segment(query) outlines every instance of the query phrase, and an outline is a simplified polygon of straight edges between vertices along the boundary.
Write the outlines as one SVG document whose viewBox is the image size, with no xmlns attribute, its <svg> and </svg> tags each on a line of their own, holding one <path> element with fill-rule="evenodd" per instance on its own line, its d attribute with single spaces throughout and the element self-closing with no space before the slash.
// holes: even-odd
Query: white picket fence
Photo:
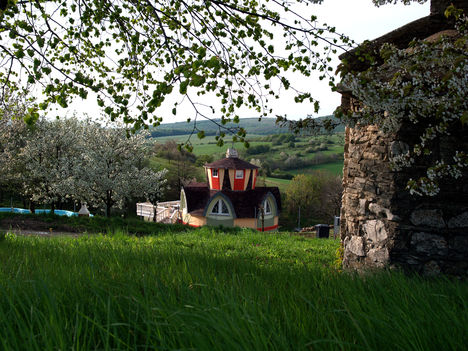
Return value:
<svg viewBox="0 0 468 351">
<path fill-rule="evenodd" d="M 150 221 L 154 221 L 154 217 L 156 212 L 156 222 L 163 223 L 175 223 L 181 219 L 180 210 L 180 201 L 176 201 L 160 202 L 155 205 L 149 202 L 141 203 L 137 203 L 137 215 L 142 216 L 145 220 Z"/>
</svg>

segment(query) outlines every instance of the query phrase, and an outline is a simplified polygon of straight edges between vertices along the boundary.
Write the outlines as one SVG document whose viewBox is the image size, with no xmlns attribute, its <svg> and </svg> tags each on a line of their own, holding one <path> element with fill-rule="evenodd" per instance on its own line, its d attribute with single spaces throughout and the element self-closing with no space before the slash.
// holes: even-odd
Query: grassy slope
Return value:
<svg viewBox="0 0 468 351">
<path fill-rule="evenodd" d="M 279 188 L 281 192 L 285 192 L 287 188 L 287 187 L 291 180 L 281 179 L 277 178 L 273 178 L 267 177 L 265 180 L 265 186 L 270 186 L 277 187 Z M 261 178 L 258 185 L 263 186 L 263 178 Z"/>
<path fill-rule="evenodd" d="M 9 350 L 80 349 L 144 349 L 253 350 L 424 350 L 463 349 L 468 342 L 467 325 L 468 285 L 466 281 L 452 281 L 442 278 L 428 280 L 385 272 L 363 277 L 338 272 L 332 267 L 337 243 L 330 240 L 313 240 L 282 235 L 241 232 L 236 235 L 221 234 L 204 229 L 195 232 L 144 238 L 120 237 L 83 237 L 79 239 L 46 239 L 9 236 L 0 243 L 0 348 Z"/>
<path fill-rule="evenodd" d="M 327 163 L 325 164 L 313 165 L 305 168 L 292 170 L 287 173 L 290 173 L 295 175 L 298 174 L 306 174 L 318 170 L 328 172 L 333 175 L 339 175 L 341 176 L 343 172 L 343 161 L 339 161 L 337 162 Z"/>
<path fill-rule="evenodd" d="M 303 159 L 312 159 L 320 153 L 326 156 L 334 154 L 338 154 L 343 152 L 342 135 L 337 133 L 337 135 L 308 137 L 298 137 L 294 148 L 289 147 L 287 143 L 273 146 L 271 142 L 260 140 L 266 136 L 258 135 L 249 135 L 250 146 L 267 145 L 272 148 L 267 154 L 251 155 L 241 155 L 244 159 L 249 160 L 252 158 L 264 158 L 272 160 L 276 160 L 280 158 L 281 151 L 289 155 L 301 154 Z M 214 136 L 209 136 L 203 139 L 199 139 L 195 136 L 190 140 L 194 146 L 194 154 L 198 156 L 203 155 L 212 155 L 218 158 L 224 157 L 225 149 L 232 144 L 227 142 L 224 147 L 219 147 L 215 144 L 215 140 Z M 290 170 L 286 173 L 294 174 L 307 173 L 316 170 L 323 170 L 335 175 L 342 175 L 343 161 L 337 161 Z M 329 140 L 333 143 L 327 144 L 328 149 L 323 151 L 312 153 L 304 152 L 309 146 L 310 139 L 313 139 L 322 142 Z M 185 142 L 188 136 L 184 135 L 183 136 L 165 137 L 155 138 L 159 142 L 164 142 L 168 140 L 175 140 L 178 142 Z M 242 143 L 235 143 L 234 147 L 238 149 L 242 154 L 246 151 Z"/>
</svg>

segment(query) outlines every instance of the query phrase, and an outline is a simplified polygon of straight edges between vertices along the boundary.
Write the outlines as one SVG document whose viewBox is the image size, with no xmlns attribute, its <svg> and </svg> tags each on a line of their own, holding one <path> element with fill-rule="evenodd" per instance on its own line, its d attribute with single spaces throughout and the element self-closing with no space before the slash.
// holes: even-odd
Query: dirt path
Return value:
<svg viewBox="0 0 468 351">
<path fill-rule="evenodd" d="M 18 229 L 0 229 L 0 233 L 11 233 L 16 235 L 27 236 L 53 237 L 63 236 L 72 237 L 78 237 L 84 235 L 88 235 L 88 234 L 72 232 L 56 231 L 42 231 L 32 230 L 24 229 L 26 230 Z"/>
</svg>

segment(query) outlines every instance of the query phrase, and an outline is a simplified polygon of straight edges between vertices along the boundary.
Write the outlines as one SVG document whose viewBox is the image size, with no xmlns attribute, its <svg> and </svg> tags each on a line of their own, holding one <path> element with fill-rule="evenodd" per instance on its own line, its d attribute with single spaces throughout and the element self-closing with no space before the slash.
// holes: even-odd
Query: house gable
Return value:
<svg viewBox="0 0 468 351">
<path fill-rule="evenodd" d="M 228 197 L 220 192 L 217 192 L 208 202 L 205 208 L 203 215 L 206 219 L 206 224 L 213 226 L 221 226 L 230 227 L 234 226 L 234 220 L 236 216 L 233 205 Z"/>
<path fill-rule="evenodd" d="M 231 201 L 228 196 L 227 196 L 221 192 L 217 192 L 216 194 L 209 199 L 203 213 L 203 216 L 210 217 L 217 217 L 219 216 L 233 218 L 231 219 L 237 218 L 234 207 Z M 227 207 L 229 213 L 228 215 L 224 214 L 217 214 L 213 213 L 213 210 L 220 199 L 221 200 L 223 201 Z"/>
</svg>

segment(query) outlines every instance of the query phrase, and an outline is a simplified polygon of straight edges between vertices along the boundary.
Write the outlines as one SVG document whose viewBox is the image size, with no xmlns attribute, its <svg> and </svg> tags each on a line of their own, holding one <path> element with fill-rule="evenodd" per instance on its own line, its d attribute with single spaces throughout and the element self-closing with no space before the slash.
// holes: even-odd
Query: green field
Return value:
<svg viewBox="0 0 468 351">
<path fill-rule="evenodd" d="M 339 243 L 326 239 L 311 239 L 283 234 L 262 234 L 245 230 L 227 234 L 208 228 L 192 232 L 136 238 L 123 235 L 52 239 L 6 235 L 0 243 L 0 349 L 7 350 L 363 350 L 463 350 L 468 343 L 468 309 L 468 285 L 467 281 L 444 278 L 427 279 L 384 271 L 361 276 L 340 272 L 335 266 L 335 252 Z"/>
<path fill-rule="evenodd" d="M 310 136 L 305 137 L 297 136 L 293 146 L 288 143 L 283 143 L 279 145 L 267 140 L 272 136 L 258 135 L 248 135 L 249 144 L 251 148 L 261 145 L 268 146 L 269 150 L 265 153 L 253 154 L 240 143 L 231 144 L 226 138 L 226 144 L 222 147 L 217 147 L 214 136 L 209 136 L 199 140 L 195 134 L 190 139 L 194 147 L 193 152 L 196 156 L 205 155 L 211 155 L 216 159 L 224 157 L 225 151 L 228 147 L 234 146 L 240 152 L 240 157 L 248 161 L 254 158 L 259 159 L 263 162 L 276 162 L 282 159 L 282 157 L 295 156 L 310 163 L 304 167 L 302 167 L 280 171 L 284 173 L 294 174 L 308 173 L 315 170 L 323 170 L 335 175 L 342 175 L 343 161 L 340 159 L 318 161 L 318 164 L 310 165 L 312 159 L 328 157 L 335 155 L 342 155 L 343 151 L 343 134 L 334 134 L 332 135 Z M 153 139 L 161 143 L 171 140 L 181 143 L 188 141 L 188 135 L 161 137 Z M 320 146 L 325 146 L 325 150 L 309 151 Z"/>
<path fill-rule="evenodd" d="M 343 172 L 343 161 L 339 161 L 337 162 L 329 163 L 310 166 L 306 168 L 297 169 L 293 170 L 291 170 L 288 172 L 295 175 L 298 174 L 306 174 L 315 171 L 321 171 L 328 172 L 333 175 L 340 176 L 342 176 Z"/>
<path fill-rule="evenodd" d="M 291 181 L 291 180 L 275 178 L 267 177 L 265 180 L 265 186 L 270 186 L 277 187 L 281 190 L 279 191 L 285 192 L 287 188 L 287 187 Z M 262 183 L 262 179 L 259 179 L 259 183 Z M 263 184 L 259 184 L 262 186 L 263 186 Z"/>
</svg>

